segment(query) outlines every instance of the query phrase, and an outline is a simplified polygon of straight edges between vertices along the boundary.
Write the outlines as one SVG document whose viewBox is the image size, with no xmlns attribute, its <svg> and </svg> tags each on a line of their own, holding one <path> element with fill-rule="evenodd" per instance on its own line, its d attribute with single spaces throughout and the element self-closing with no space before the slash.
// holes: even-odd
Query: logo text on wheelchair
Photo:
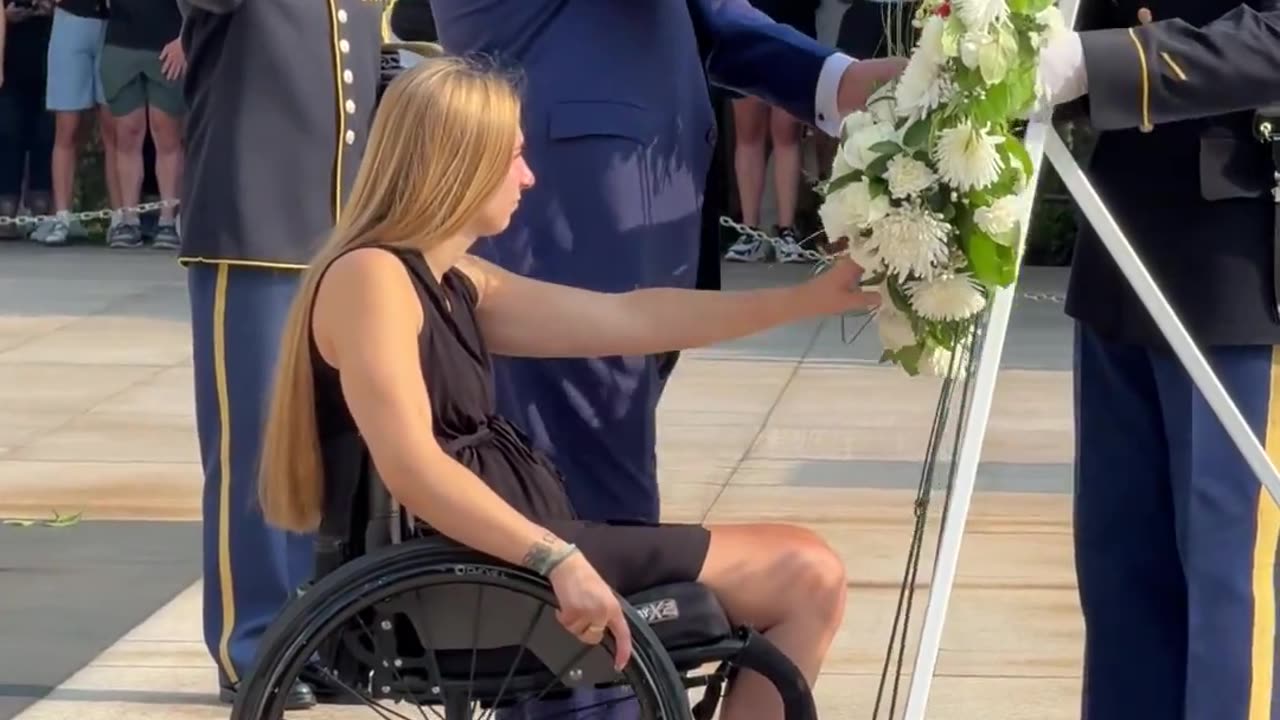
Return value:
<svg viewBox="0 0 1280 720">
<path fill-rule="evenodd" d="M 672 597 L 641 604 L 635 608 L 638 613 L 645 622 L 650 625 L 678 619 L 680 615 L 678 603 Z"/>
<path fill-rule="evenodd" d="M 508 579 L 509 577 L 505 572 L 498 568 L 486 566 L 468 565 L 460 564 L 453 566 L 453 574 L 461 576 L 471 576 L 480 575 Z"/>
</svg>

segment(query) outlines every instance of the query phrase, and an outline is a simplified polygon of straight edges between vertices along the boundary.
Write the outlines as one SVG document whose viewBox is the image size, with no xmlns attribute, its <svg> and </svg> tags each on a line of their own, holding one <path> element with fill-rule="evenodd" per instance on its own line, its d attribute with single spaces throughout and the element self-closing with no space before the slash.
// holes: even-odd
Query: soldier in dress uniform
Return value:
<svg viewBox="0 0 1280 720">
<path fill-rule="evenodd" d="M 204 636 L 219 669 L 222 700 L 232 702 L 240 680 L 250 669 L 260 637 L 297 588 L 310 578 L 313 566 L 312 539 L 267 527 L 258 506 L 256 493 L 259 444 L 282 325 L 304 269 L 334 223 L 361 161 L 380 78 L 381 0 L 187 0 L 182 37 L 188 63 L 185 85 L 188 107 L 181 263 L 187 268 L 192 321 L 197 422 L 204 473 Z M 289 704 L 297 709 L 315 704 L 313 689 L 299 682 Z"/>
<path fill-rule="evenodd" d="M 1276 564 L 1280 509 L 1256 478 L 1096 235 L 1086 226 L 1079 235 L 1070 280 L 1066 312 L 1077 321 L 1075 356 L 1076 450 L 1075 555 L 1086 634 L 1083 716 L 1089 720 L 1269 720 L 1280 716 L 1276 680 Z M 1254 136 L 1256 108 L 1280 101 L 1280 8 L 1268 0 L 1244 4 L 1222 0 L 1083 0 L 1079 33 L 1068 34 L 1047 49 L 1040 70 L 1056 104 L 1078 98 L 1099 138 L 1088 170 L 1096 189 L 1274 462 L 1280 458 L 1280 329 L 1272 147 Z"/>
</svg>

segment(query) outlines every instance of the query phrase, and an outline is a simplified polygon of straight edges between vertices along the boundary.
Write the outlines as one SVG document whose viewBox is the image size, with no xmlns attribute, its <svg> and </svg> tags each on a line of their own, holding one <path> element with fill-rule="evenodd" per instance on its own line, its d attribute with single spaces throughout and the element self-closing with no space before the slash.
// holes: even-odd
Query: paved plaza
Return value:
<svg viewBox="0 0 1280 720">
<path fill-rule="evenodd" d="M 0 244 L 0 518 L 44 520 L 82 512 L 81 522 L 65 527 L 0 525 L 0 719 L 177 720 L 227 717 L 227 707 L 216 704 L 214 667 L 200 639 L 200 472 L 193 418 L 190 339 L 184 276 L 172 256 L 148 250 L 129 252 Z M 881 351 L 872 329 L 849 341 L 861 322 L 830 318 L 786 327 L 683 356 L 661 407 L 659 452 L 665 516 L 675 520 L 795 522 L 815 528 L 845 557 L 850 573 L 848 615 L 816 693 L 824 720 L 870 720 L 911 535 L 916 488 L 939 385 L 875 363 Z M 1027 271 L 1005 354 L 928 717 L 943 720 L 1065 720 L 1078 717 L 1081 630 L 1070 548 L 1070 327 L 1055 296 L 1065 284 L 1063 271 L 1033 268 Z M 796 281 L 804 272 L 796 266 L 725 266 L 728 288 Z M 928 587 L 925 568 L 912 621 L 918 631 Z M 290 717 L 322 719 L 350 714 L 321 708 Z"/>
</svg>

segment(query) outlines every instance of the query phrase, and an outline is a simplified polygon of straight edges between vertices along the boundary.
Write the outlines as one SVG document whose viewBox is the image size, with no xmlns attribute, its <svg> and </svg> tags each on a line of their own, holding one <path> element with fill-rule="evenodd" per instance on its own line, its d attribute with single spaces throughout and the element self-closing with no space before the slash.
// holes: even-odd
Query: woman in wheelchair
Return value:
<svg viewBox="0 0 1280 720">
<path fill-rule="evenodd" d="M 504 78 L 459 59 L 441 58 L 422 63 L 391 82 L 380 105 L 355 185 L 330 239 L 312 264 L 288 321 L 265 441 L 260 499 L 269 522 L 296 531 L 313 531 L 321 522 L 332 472 L 323 449 L 332 437 L 357 432 L 392 497 L 428 532 L 439 533 L 467 547 L 547 577 L 558 602 L 557 620 L 585 644 L 598 644 L 609 631 L 619 669 L 626 663 L 632 640 L 615 592 L 625 596 L 663 583 L 698 582 L 713 590 L 731 620 L 757 628 L 797 666 L 811 686 L 841 621 L 847 590 L 842 560 L 816 535 L 798 527 L 777 525 L 607 524 L 578 520 L 552 464 L 507 420 L 496 415 L 489 354 L 542 357 L 638 355 L 699 347 L 804 318 L 872 307 L 879 297 L 859 289 L 860 269 L 847 260 L 797 286 L 736 292 L 710 292 L 660 288 L 602 294 L 521 277 L 467 253 L 478 238 L 501 233 L 535 178 L 523 154 L 518 94 Z M 747 671 L 734 682 L 721 714 L 726 720 L 783 717 L 779 694 L 769 683 Z"/>
</svg>

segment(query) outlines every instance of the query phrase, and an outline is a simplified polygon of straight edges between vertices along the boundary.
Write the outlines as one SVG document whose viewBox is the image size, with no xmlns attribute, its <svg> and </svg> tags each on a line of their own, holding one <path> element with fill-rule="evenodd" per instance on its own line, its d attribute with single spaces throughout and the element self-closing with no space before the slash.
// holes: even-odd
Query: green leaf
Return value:
<svg viewBox="0 0 1280 720">
<path fill-rule="evenodd" d="M 1022 143 L 1012 136 L 1007 136 L 1001 145 L 1004 150 L 1007 158 L 1014 162 L 1018 163 L 1021 167 L 1024 177 L 1030 177 L 1034 170 L 1032 160 Z"/>
<path fill-rule="evenodd" d="M 875 143 L 868 149 L 881 155 L 887 155 L 891 156 L 900 153 L 903 149 L 898 143 L 886 140 Z"/>
<path fill-rule="evenodd" d="M 888 290 L 889 296 L 894 305 L 898 310 L 911 316 L 916 317 L 911 307 L 909 298 L 895 277 L 890 277 L 885 285 Z"/>
<path fill-rule="evenodd" d="M 921 119 L 912 124 L 906 131 L 903 136 L 903 143 L 908 148 L 915 149 L 923 147 L 929 138 L 931 124 L 928 119 Z"/>
<path fill-rule="evenodd" d="M 55 515 L 54 519 L 43 523 L 46 527 L 58 528 L 74 526 L 80 522 L 82 513 L 76 513 L 73 515 L 65 516 L 59 515 L 55 510 Z"/>
<path fill-rule="evenodd" d="M 1016 278 L 1016 259 L 1012 248 L 999 244 L 988 235 L 975 227 L 969 234 L 966 251 L 974 277 L 982 283 L 988 285 L 1007 286 Z"/>
<path fill-rule="evenodd" d="M 918 344 L 901 349 L 893 353 L 893 358 L 896 363 L 903 367 L 909 376 L 913 377 L 919 374 L 919 364 L 925 350 L 923 342 Z"/>
<path fill-rule="evenodd" d="M 892 157 L 889 155 L 881 155 L 868 164 L 865 170 L 866 175 L 879 180 L 887 170 L 887 166 Z"/>
<path fill-rule="evenodd" d="M 882 177 L 868 177 L 869 193 L 872 198 L 880 197 L 888 194 L 888 182 Z"/>
<path fill-rule="evenodd" d="M 854 169 L 837 178 L 833 178 L 826 183 L 819 192 L 824 196 L 826 196 L 834 193 L 845 187 L 862 179 L 863 175 L 862 171 Z"/>
</svg>

